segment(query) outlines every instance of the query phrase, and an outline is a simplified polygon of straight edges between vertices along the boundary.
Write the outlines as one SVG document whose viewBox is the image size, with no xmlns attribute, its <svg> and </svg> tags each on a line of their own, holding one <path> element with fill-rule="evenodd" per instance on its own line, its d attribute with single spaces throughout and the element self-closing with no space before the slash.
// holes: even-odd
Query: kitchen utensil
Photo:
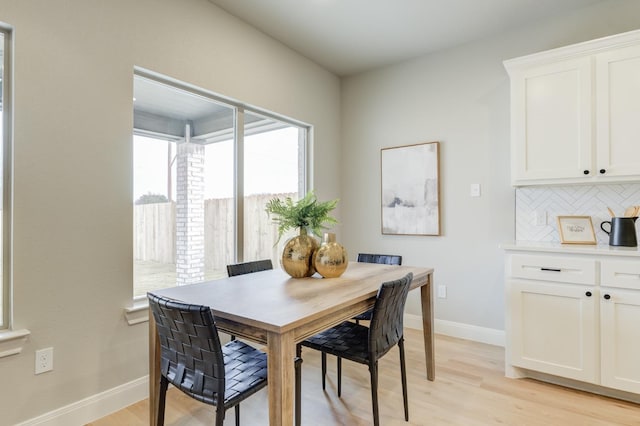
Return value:
<svg viewBox="0 0 640 426">
<path fill-rule="evenodd" d="M 627 208 L 626 208 L 623 215 L 625 217 L 631 217 L 635 216 L 636 210 L 636 206 L 631 206 Z"/>
<path fill-rule="evenodd" d="M 615 217 L 616 216 L 613 210 L 609 207 L 607 207 L 607 209 L 611 217 Z"/>
</svg>

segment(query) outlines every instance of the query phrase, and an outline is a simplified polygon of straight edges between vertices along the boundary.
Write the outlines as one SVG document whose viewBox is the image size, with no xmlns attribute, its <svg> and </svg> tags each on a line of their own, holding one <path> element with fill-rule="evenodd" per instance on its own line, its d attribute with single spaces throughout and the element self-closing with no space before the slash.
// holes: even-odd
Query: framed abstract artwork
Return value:
<svg viewBox="0 0 640 426">
<path fill-rule="evenodd" d="M 382 234 L 401 235 L 440 235 L 439 180 L 439 142 L 431 142 L 411 145 L 381 149 L 381 208 Z"/>
</svg>

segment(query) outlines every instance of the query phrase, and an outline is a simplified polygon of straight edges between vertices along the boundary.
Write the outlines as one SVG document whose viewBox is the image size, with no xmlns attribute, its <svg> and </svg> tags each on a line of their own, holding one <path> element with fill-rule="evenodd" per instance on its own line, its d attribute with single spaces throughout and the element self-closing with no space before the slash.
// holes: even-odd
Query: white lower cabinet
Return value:
<svg viewBox="0 0 640 426">
<path fill-rule="evenodd" d="M 582 381 L 593 382 L 597 380 L 598 345 L 597 338 L 597 292 L 593 287 L 556 283 L 549 283 L 519 280 L 510 280 L 510 289 L 512 329 L 511 349 L 512 365 Z"/>
<path fill-rule="evenodd" d="M 522 369 L 523 375 L 528 371 L 537 372 L 640 395 L 640 254 L 637 250 L 621 251 L 621 256 L 613 255 L 607 249 L 606 256 L 600 256 L 597 249 L 592 249 L 593 255 L 576 255 L 559 247 L 552 253 L 507 252 L 506 265 L 507 321 L 507 350 L 506 369 Z"/>
<path fill-rule="evenodd" d="M 633 291 L 624 289 L 603 287 L 600 305 L 601 372 L 601 384 L 608 387 L 640 394 L 640 290 Z"/>
</svg>

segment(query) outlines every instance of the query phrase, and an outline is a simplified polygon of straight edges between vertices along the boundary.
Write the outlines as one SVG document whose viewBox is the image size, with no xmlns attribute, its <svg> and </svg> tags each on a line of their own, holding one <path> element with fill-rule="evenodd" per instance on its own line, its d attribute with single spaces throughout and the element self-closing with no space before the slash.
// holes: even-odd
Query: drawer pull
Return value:
<svg viewBox="0 0 640 426">
<path fill-rule="evenodd" d="M 588 297 L 591 297 L 592 296 L 592 292 L 588 291 L 584 294 Z"/>
<path fill-rule="evenodd" d="M 553 268 L 549 268 L 541 267 L 540 270 L 543 271 L 560 272 L 561 272 L 561 269 Z"/>
<path fill-rule="evenodd" d="M 605 294 L 604 297 L 604 299 L 608 300 L 612 298 L 611 297 L 609 294 Z"/>
<path fill-rule="evenodd" d="M 638 279 L 640 278 L 640 274 L 632 273 L 618 272 L 614 272 L 614 277 L 616 278 L 620 277 L 623 278 Z"/>
</svg>

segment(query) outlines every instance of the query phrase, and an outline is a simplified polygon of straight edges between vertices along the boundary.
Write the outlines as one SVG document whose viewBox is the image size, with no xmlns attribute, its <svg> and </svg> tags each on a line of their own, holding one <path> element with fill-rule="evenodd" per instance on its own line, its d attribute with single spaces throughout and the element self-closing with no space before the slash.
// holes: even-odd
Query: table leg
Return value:
<svg viewBox="0 0 640 426">
<path fill-rule="evenodd" d="M 155 426 L 157 423 L 157 410 L 159 403 L 160 362 L 160 347 L 157 335 L 156 322 L 150 310 L 149 312 L 149 420 L 150 426 Z"/>
<path fill-rule="evenodd" d="M 272 426 L 293 426 L 293 398 L 295 381 L 294 378 L 294 368 L 295 344 L 292 333 L 279 334 L 270 332 L 267 336 L 268 360 L 268 384 L 269 414 L 269 424 Z"/>
<path fill-rule="evenodd" d="M 421 300 L 424 344 L 425 350 L 427 376 L 428 380 L 433 381 L 435 380 L 435 364 L 434 341 L 434 333 L 433 329 L 434 317 L 432 298 L 433 284 L 432 274 L 429 274 L 427 278 L 427 283 L 420 288 L 421 292 Z"/>
</svg>

